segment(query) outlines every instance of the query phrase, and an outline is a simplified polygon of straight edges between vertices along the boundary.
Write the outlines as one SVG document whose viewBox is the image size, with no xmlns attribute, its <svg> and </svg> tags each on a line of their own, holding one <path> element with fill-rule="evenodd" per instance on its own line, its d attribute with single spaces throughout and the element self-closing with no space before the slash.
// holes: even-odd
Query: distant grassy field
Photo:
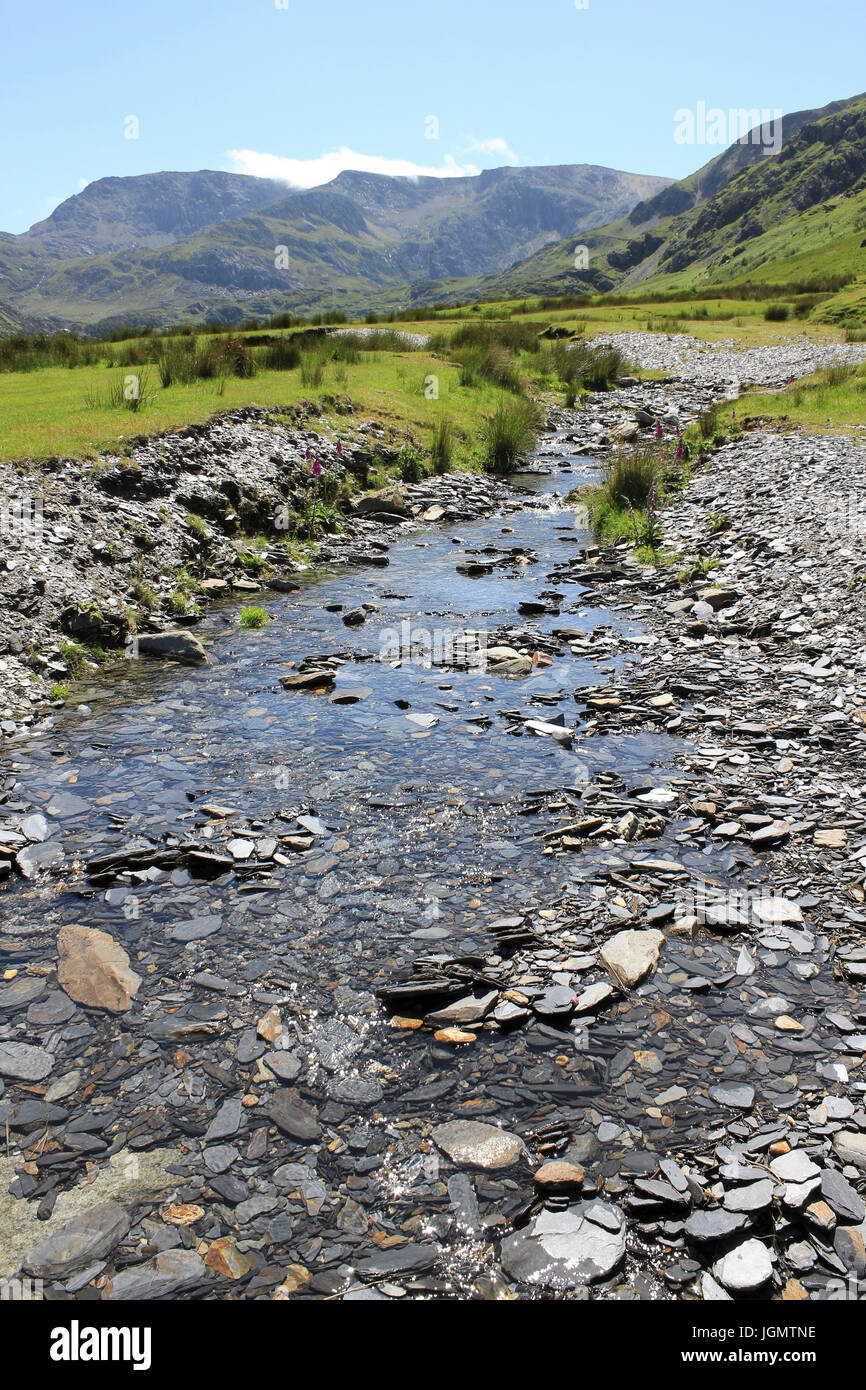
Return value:
<svg viewBox="0 0 866 1390">
<path fill-rule="evenodd" d="M 122 449 L 132 438 L 151 435 L 205 420 L 215 413 L 251 404 L 267 407 L 293 406 L 306 399 L 330 406 L 349 397 L 358 414 L 375 418 L 396 431 L 410 427 L 427 450 L 443 420 L 450 422 L 454 441 L 454 467 L 478 467 L 477 440 L 484 421 L 512 396 L 494 381 L 468 376 L 449 353 L 449 340 L 469 325 L 490 324 L 493 331 L 522 331 L 528 340 L 550 325 L 583 335 L 589 342 L 622 331 L 686 332 L 709 342 L 727 338 L 744 347 L 782 341 L 801 334 L 822 341 L 841 341 L 841 329 L 824 324 L 766 321 L 766 301 L 719 299 L 670 303 L 598 301 L 576 308 L 527 299 L 467 307 L 375 327 L 398 332 L 439 335 L 438 351 L 403 348 L 392 339 L 386 349 L 350 353 L 345 361 L 324 360 L 313 377 L 303 365 L 279 370 L 257 369 L 254 376 L 223 375 L 162 386 L 157 363 L 135 365 L 137 354 L 159 351 L 159 340 L 131 339 L 89 348 L 95 360 L 84 366 L 42 366 L 29 370 L 0 370 L 0 458 L 13 461 L 61 456 L 95 458 L 101 452 Z M 552 374 L 552 350 L 541 354 L 533 350 L 515 349 L 515 365 L 532 389 L 554 391 L 561 385 Z M 838 423 L 854 423 L 863 418 L 863 398 L 852 384 L 835 412 Z M 817 392 L 805 395 L 797 409 L 814 424 L 828 401 Z M 142 397 L 137 410 L 126 409 L 122 394 L 129 377 L 138 377 Z M 761 396 L 754 413 L 792 413 L 788 393 L 777 406 Z M 268 329 L 269 340 L 293 340 L 293 332 Z M 226 342 L 225 335 L 201 334 L 199 343 Z M 307 340 L 303 352 L 316 351 Z"/>
</svg>

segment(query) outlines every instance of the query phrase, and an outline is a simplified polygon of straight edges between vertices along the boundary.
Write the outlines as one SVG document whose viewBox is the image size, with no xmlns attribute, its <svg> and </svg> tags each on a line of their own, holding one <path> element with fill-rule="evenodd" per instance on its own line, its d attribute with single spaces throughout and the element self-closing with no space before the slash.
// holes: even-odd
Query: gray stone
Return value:
<svg viewBox="0 0 866 1390">
<path fill-rule="evenodd" d="M 501 1245 L 502 1270 L 512 1279 L 546 1289 L 565 1290 L 598 1282 L 609 1277 L 623 1260 L 626 1247 L 626 1229 L 624 1217 L 618 1208 L 599 1202 L 581 1202 L 564 1211 L 542 1211 L 528 1227 L 506 1238 Z"/>
<path fill-rule="evenodd" d="M 188 664 L 203 665 L 208 663 L 208 657 L 199 639 L 189 632 L 181 629 L 155 634 L 142 634 L 136 638 L 138 652 L 161 658 L 179 661 Z"/>
<path fill-rule="evenodd" d="M 710 1088 L 709 1094 L 711 1098 L 719 1104 L 734 1108 L 750 1110 L 754 1104 L 755 1092 L 753 1087 L 744 1083 L 724 1082 Z"/>
<path fill-rule="evenodd" d="M 286 1090 L 277 1094 L 268 1107 L 268 1112 L 275 1125 L 284 1133 L 297 1141 L 307 1143 L 314 1142 L 321 1136 L 321 1127 L 318 1122 L 315 1111 L 303 1101 L 294 1090 Z"/>
<path fill-rule="evenodd" d="M 842 1162 L 857 1167 L 861 1172 L 866 1172 L 866 1133 L 853 1131 L 838 1131 L 833 1137 L 833 1145 Z M 0 1071 L 2 1071 L 2 1064 L 0 1064 Z"/>
<path fill-rule="evenodd" d="M 490 1170 L 510 1167 L 518 1161 L 524 1152 L 523 1142 L 518 1136 L 492 1125 L 475 1121 L 453 1121 L 434 1127 L 432 1137 L 437 1146 L 456 1164 Z"/>
<path fill-rule="evenodd" d="M 798 1184 L 808 1183 L 817 1177 L 820 1171 L 817 1166 L 804 1151 L 795 1149 L 771 1160 L 770 1167 L 774 1174 L 785 1183 Z"/>
<path fill-rule="evenodd" d="M 243 1113 L 242 1103 L 240 1097 L 231 1097 L 224 1101 L 209 1127 L 205 1136 L 205 1142 L 211 1144 L 217 1141 L 234 1136 L 239 1129 Z"/>
<path fill-rule="evenodd" d="M 46 1240 L 27 1253 L 23 1262 L 24 1272 L 36 1277 L 52 1279 L 64 1278 L 108 1255 L 124 1239 L 129 1229 L 129 1219 L 123 1207 L 113 1202 L 106 1202 L 95 1206 L 75 1217 L 51 1233 Z"/>
<path fill-rule="evenodd" d="M 150 1260 L 116 1274 L 103 1294 L 103 1298 L 112 1301 L 131 1300 L 148 1300 L 171 1297 L 200 1282 L 209 1273 L 203 1261 L 196 1251 L 178 1248 L 162 1252 Z"/>
<path fill-rule="evenodd" d="M 750 1223 L 747 1214 L 727 1211 L 722 1208 L 715 1208 L 707 1210 L 699 1210 L 692 1213 L 686 1221 L 684 1231 L 686 1237 L 689 1241 L 700 1244 L 722 1240 L 747 1229 Z"/>
<path fill-rule="evenodd" d="M 761 1242 L 751 1238 L 725 1255 L 714 1264 L 713 1272 L 719 1283 L 731 1293 L 747 1293 L 754 1292 L 763 1287 L 772 1276 L 773 1266 L 769 1252 Z"/>
<path fill-rule="evenodd" d="M 38 1081 L 43 1079 L 52 1071 L 55 1061 L 54 1056 L 45 1049 L 24 1043 L 0 1041 L 0 1076 L 27 1081 Z"/>
<path fill-rule="evenodd" d="M 821 1196 L 841 1222 L 859 1224 L 866 1216 L 866 1208 L 863 1201 L 851 1184 L 841 1173 L 834 1169 L 827 1168 L 821 1172 Z"/>
</svg>

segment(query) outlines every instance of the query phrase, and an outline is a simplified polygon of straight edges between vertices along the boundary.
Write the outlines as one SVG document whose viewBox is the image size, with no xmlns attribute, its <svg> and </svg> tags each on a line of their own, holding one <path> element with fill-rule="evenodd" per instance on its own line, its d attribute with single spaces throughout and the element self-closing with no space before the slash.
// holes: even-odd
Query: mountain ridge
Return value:
<svg viewBox="0 0 866 1390">
<path fill-rule="evenodd" d="M 669 184 L 668 178 L 582 164 L 502 168 L 452 179 L 396 177 L 346 170 L 328 183 L 305 191 L 272 181 L 205 170 L 192 174 L 164 173 L 98 181 L 60 205 L 51 216 L 19 235 L 0 235 L 0 297 L 27 318 L 53 318 L 69 327 L 96 329 L 123 322 L 231 321 L 281 311 L 305 312 L 338 306 L 348 311 L 407 302 L 411 283 L 479 276 L 509 267 L 572 230 L 600 225 Z M 183 204 L 170 209 L 172 195 Z"/>
</svg>

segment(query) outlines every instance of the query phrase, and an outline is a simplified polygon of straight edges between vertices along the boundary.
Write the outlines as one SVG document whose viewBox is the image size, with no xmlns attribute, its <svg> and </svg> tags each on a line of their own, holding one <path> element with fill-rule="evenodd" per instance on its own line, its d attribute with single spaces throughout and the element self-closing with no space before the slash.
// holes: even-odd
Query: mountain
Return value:
<svg viewBox="0 0 866 1390">
<path fill-rule="evenodd" d="M 83 191 L 61 203 L 47 219 L 35 224 L 19 238 L 21 243 L 55 259 L 69 259 L 138 247 L 159 249 L 232 217 L 240 217 L 275 202 L 284 195 L 285 186 L 275 181 L 206 170 L 193 173 L 166 172 L 128 177 L 106 177 L 87 185 Z"/>
<path fill-rule="evenodd" d="M 866 223 L 866 97 L 862 96 L 782 117 L 782 146 L 776 155 L 767 155 L 756 137 L 731 146 L 695 173 L 635 205 L 626 215 L 592 231 L 585 239 L 590 261 L 586 270 L 575 270 L 573 237 L 548 246 L 518 266 L 473 285 L 474 293 L 486 297 L 534 293 L 559 294 L 633 289 L 661 290 L 753 280 L 782 284 L 843 276 L 866 279 L 866 262 L 860 242 Z"/>
<path fill-rule="evenodd" d="M 604 225 L 665 188 L 671 180 L 584 165 L 501 169 L 470 177 L 409 179 L 347 171 L 320 188 L 298 191 L 272 181 L 212 172 L 159 174 L 99 180 L 59 206 L 51 216 L 19 236 L 0 234 L 0 298 L 25 316 L 57 319 L 68 326 L 102 330 L 125 323 L 230 322 L 274 312 L 340 308 L 350 312 L 398 306 L 422 298 L 426 287 L 441 280 L 453 284 L 505 270 L 566 235 Z"/>
</svg>

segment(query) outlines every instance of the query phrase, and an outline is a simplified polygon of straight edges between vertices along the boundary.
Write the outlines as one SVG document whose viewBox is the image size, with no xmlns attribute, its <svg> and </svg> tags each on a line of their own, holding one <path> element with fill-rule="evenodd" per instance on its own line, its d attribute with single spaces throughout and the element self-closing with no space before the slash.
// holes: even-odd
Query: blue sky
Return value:
<svg viewBox="0 0 866 1390">
<path fill-rule="evenodd" d="M 96 177 L 207 168 L 281 176 L 305 186 L 324 181 L 345 165 L 393 172 L 471 170 L 507 164 L 596 163 L 630 171 L 682 177 L 719 151 L 675 142 L 675 113 L 703 102 L 709 107 L 794 111 L 852 95 L 865 88 L 866 8 L 857 0 L 720 0 L 588 0 L 587 9 L 566 0 L 284 0 L 230 0 L 147 0 L 139 5 L 95 0 L 9 5 L 4 22 L 0 118 L 8 139 L 0 204 L 0 230 L 20 232 Z M 125 138 L 130 115 L 138 118 L 138 139 Z"/>
</svg>

